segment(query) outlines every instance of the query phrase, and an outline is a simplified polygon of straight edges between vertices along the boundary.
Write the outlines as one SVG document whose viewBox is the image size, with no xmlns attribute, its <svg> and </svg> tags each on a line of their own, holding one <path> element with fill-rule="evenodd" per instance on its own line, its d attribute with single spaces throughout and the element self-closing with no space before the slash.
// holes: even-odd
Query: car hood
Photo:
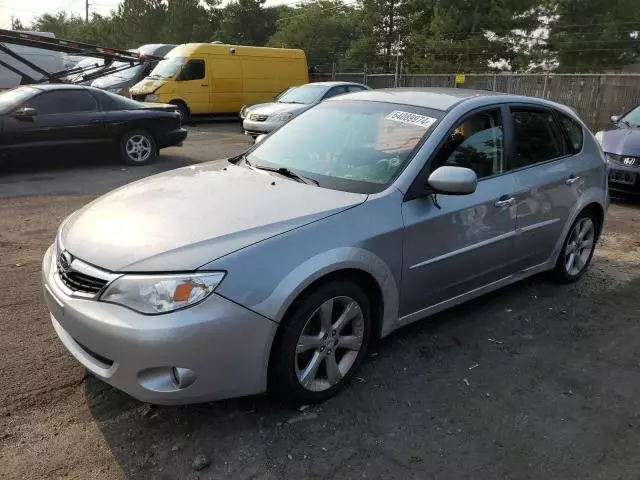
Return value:
<svg viewBox="0 0 640 480">
<path fill-rule="evenodd" d="M 270 115 L 281 113 L 289 113 L 298 114 L 308 109 L 313 105 L 308 105 L 285 103 L 281 103 L 273 102 L 252 108 L 250 111 L 251 114 Z"/>
<path fill-rule="evenodd" d="M 136 84 L 129 90 L 135 95 L 151 94 L 167 83 L 167 79 L 159 79 L 151 78 L 147 77 Z"/>
<path fill-rule="evenodd" d="M 345 210 L 366 201 L 366 195 L 344 192 L 316 187 L 244 167 L 230 165 L 223 170 L 217 165 L 210 163 L 178 169 L 141 180 L 120 188 L 94 201 L 70 216 L 60 231 L 60 241 L 63 247 L 73 255 L 93 265 L 115 272 L 151 272 L 192 271 L 209 262 L 240 249 Z"/>
<path fill-rule="evenodd" d="M 619 155 L 634 156 L 640 156 L 640 129 L 634 128 L 622 128 L 605 131 L 602 138 L 602 147 L 605 152 Z"/>
</svg>

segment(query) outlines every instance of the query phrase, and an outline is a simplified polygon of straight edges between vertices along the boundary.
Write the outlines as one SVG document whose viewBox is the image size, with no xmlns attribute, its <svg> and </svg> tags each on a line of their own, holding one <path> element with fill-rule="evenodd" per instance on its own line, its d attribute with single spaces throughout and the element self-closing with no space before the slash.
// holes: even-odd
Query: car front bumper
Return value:
<svg viewBox="0 0 640 480">
<path fill-rule="evenodd" d="M 156 404 L 171 405 L 194 403 L 260 393 L 266 390 L 269 352 L 278 324 L 214 293 L 202 303 L 181 311 L 155 316 L 143 315 L 121 306 L 67 295 L 57 284 L 55 268 L 52 264 L 52 247 L 44 256 L 42 275 L 45 300 L 50 312 L 53 326 L 63 344 L 75 358 L 98 378 L 140 400 Z"/>
<path fill-rule="evenodd" d="M 608 164 L 608 180 L 609 190 L 613 193 L 640 194 L 640 168 L 637 166 L 626 166 L 610 162 Z"/>
<path fill-rule="evenodd" d="M 166 132 L 157 139 L 159 149 L 160 148 L 165 148 L 173 146 L 181 145 L 184 140 L 186 139 L 188 132 L 185 128 L 181 128 L 167 132 Z"/>
<path fill-rule="evenodd" d="M 281 122 L 273 121 L 268 119 L 265 121 L 260 122 L 251 120 L 249 118 L 245 118 L 243 122 L 243 129 L 245 134 L 255 136 L 269 133 L 284 124 L 286 122 Z"/>
</svg>

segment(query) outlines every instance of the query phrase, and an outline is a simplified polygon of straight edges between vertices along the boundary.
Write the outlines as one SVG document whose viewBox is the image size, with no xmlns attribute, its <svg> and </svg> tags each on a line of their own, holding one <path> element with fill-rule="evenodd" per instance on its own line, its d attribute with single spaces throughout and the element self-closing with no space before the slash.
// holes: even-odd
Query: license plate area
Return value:
<svg viewBox="0 0 640 480">
<path fill-rule="evenodd" d="M 627 185 L 634 185 L 636 181 L 637 175 L 636 173 L 615 171 L 609 171 L 609 180 L 616 183 Z"/>
</svg>

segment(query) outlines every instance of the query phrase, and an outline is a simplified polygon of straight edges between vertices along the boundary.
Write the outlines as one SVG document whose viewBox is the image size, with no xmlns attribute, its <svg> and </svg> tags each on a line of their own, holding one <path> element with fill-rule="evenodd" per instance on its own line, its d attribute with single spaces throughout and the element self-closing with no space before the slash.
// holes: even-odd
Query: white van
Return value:
<svg viewBox="0 0 640 480">
<path fill-rule="evenodd" d="M 53 73 L 62 71 L 64 68 L 64 56 L 62 53 L 49 50 L 10 44 L 5 45 L 10 49 L 44 70 Z M 1 65 L 0 64 L 0 90 L 9 89 L 20 85 L 21 76 Z M 44 78 L 41 74 L 28 67 L 18 60 L 3 52 L 0 52 L 0 60 L 17 69 L 30 77 L 37 79 Z M 55 38 L 54 33 L 44 32 L 24 32 L 26 33 L 39 35 L 51 38 Z"/>
</svg>

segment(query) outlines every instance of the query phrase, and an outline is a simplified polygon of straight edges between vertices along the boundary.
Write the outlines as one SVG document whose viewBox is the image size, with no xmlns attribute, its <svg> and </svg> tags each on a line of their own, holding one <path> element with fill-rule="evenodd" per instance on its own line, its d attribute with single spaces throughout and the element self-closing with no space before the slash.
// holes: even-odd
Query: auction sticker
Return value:
<svg viewBox="0 0 640 480">
<path fill-rule="evenodd" d="M 393 111 L 385 117 L 387 119 L 418 126 L 428 129 L 431 125 L 437 121 L 437 119 L 426 116 L 397 110 Z"/>
</svg>

